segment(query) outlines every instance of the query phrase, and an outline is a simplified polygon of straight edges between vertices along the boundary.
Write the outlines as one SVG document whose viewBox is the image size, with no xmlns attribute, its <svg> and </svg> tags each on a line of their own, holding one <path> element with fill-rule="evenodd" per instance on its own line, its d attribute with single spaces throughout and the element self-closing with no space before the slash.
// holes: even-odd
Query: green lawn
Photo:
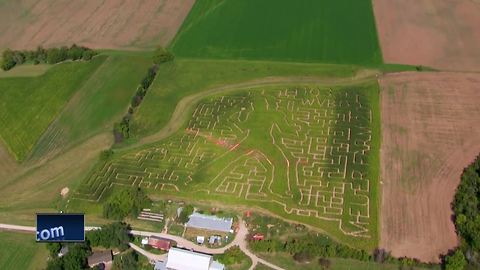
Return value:
<svg viewBox="0 0 480 270">
<path fill-rule="evenodd" d="M 304 0 L 300 1 L 282 0 L 203 0 L 196 2 L 190 13 L 170 47 L 177 56 L 184 57 L 230 59 L 255 59 L 303 62 L 345 63 L 366 64 L 382 64 L 382 58 L 374 18 L 371 0 Z"/>
<path fill-rule="evenodd" d="M 169 224 L 168 233 L 173 235 L 182 236 L 185 229 L 185 227 L 181 225 L 174 223 Z"/>
<path fill-rule="evenodd" d="M 157 77 L 140 108 L 133 117 L 132 132 L 136 137 L 156 132 L 168 122 L 175 108 L 180 100 L 185 97 L 208 89 L 262 78 L 289 77 L 315 77 L 330 78 L 351 77 L 355 75 L 358 70 L 356 66 L 346 65 L 306 64 L 300 64 L 277 62 L 206 60 L 179 59 L 173 62 L 161 65 Z"/>
<path fill-rule="evenodd" d="M 113 126 L 113 122 L 119 120 L 125 113 L 138 84 L 139 84 L 148 69 L 152 64 L 150 55 L 138 54 L 132 53 L 131 55 L 111 52 L 107 53 L 108 57 L 98 69 L 83 85 L 69 102 L 57 119 L 48 128 L 33 150 L 32 158 L 40 158 L 50 152 L 57 151 L 76 143 L 102 131 L 111 131 Z"/>
<path fill-rule="evenodd" d="M 204 98 L 196 105 L 184 109 L 190 116 L 180 129 L 173 135 L 164 140 L 135 149 L 119 151 L 112 160 L 98 165 L 79 187 L 75 196 L 78 200 L 98 200 L 112 185 L 137 185 L 152 193 L 178 196 L 188 200 L 202 200 L 220 202 L 224 204 L 261 207 L 287 219 L 308 224 L 326 232 L 337 240 L 357 248 L 371 250 L 378 245 L 378 189 L 379 113 L 378 86 L 375 79 L 362 84 L 347 86 L 318 86 L 305 84 L 250 87 L 225 94 L 219 93 Z"/>
<path fill-rule="evenodd" d="M 2 243 L 0 246 L 0 269 L 5 270 L 30 269 L 44 269 L 46 265 L 48 254 L 45 244 L 37 244 L 35 241 L 34 234 L 28 234 L 5 231 L 0 231 L 0 242 Z"/>
<path fill-rule="evenodd" d="M 66 103 L 73 94 L 84 85 L 87 80 L 102 64 L 105 60 L 107 56 L 99 56 L 88 62 L 67 62 L 53 66 L 44 74 L 38 77 L 22 78 L 0 78 L 0 136 L 17 160 L 22 161 L 25 159 L 41 135 L 60 112 Z"/>
</svg>

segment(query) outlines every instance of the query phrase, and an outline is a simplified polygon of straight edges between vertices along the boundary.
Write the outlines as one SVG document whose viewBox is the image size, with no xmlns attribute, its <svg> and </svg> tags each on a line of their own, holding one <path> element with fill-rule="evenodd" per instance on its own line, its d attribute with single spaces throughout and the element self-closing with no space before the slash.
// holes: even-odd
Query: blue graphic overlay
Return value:
<svg viewBox="0 0 480 270">
<path fill-rule="evenodd" d="M 50 214 L 37 214 L 37 223 L 36 242 L 79 242 L 84 241 L 85 237 L 85 229 L 84 214 L 63 214 L 54 213 Z"/>
</svg>

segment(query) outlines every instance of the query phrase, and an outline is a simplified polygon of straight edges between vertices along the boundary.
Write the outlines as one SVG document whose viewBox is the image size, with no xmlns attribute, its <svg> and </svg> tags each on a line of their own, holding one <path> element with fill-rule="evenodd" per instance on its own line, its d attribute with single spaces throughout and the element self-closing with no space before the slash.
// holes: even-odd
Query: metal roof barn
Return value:
<svg viewBox="0 0 480 270">
<path fill-rule="evenodd" d="M 214 216 L 206 215 L 197 213 L 193 213 L 189 218 L 189 220 L 186 226 L 189 227 L 204 229 L 215 231 L 225 232 L 230 233 L 233 222 L 233 218 L 221 218 Z"/>
<path fill-rule="evenodd" d="M 209 270 L 212 260 L 212 256 L 207 255 L 186 250 L 174 248 L 170 248 L 168 255 L 168 259 L 166 265 L 166 269 L 191 270 Z"/>
</svg>

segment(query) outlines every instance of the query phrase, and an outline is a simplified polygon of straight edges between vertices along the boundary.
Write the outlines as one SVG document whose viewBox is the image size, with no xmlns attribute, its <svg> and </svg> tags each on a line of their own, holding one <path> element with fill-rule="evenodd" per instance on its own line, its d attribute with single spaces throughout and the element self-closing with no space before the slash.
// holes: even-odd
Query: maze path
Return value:
<svg viewBox="0 0 480 270">
<path fill-rule="evenodd" d="M 134 151 L 105 164 L 101 169 L 93 173 L 78 190 L 76 197 L 91 200 L 99 200 L 105 190 L 114 185 L 139 186 L 150 189 L 182 191 L 198 183 L 211 183 L 198 186 L 210 194 L 234 197 L 248 201 L 273 202 L 283 206 L 284 211 L 292 215 L 304 216 L 337 222 L 339 230 L 345 234 L 356 237 L 372 237 L 369 230 L 371 223 L 370 210 L 373 206 L 370 201 L 369 156 L 371 152 L 372 130 L 372 113 L 366 96 L 356 89 L 303 89 L 269 90 L 254 94 L 245 92 L 240 95 L 219 96 L 206 99 L 195 107 L 184 131 L 154 146 L 141 150 Z M 262 121 L 268 124 L 270 132 L 259 141 L 259 135 L 251 136 L 255 131 L 251 121 Z M 283 180 L 276 173 L 282 171 L 281 175 L 288 178 L 283 193 L 273 187 Z M 273 119 L 258 118 L 254 115 L 268 115 Z M 275 152 L 270 149 L 276 149 L 280 156 L 274 158 Z M 217 161 L 225 165 L 214 167 Z M 204 174 L 212 166 L 216 169 Z M 251 147 L 244 150 L 243 143 Z"/>
<path fill-rule="evenodd" d="M 301 208 L 293 207 L 288 211 L 304 216 L 313 216 L 330 220 L 337 220 L 342 231 L 346 234 L 368 237 L 369 215 L 370 204 L 369 199 L 369 180 L 364 172 L 368 170 L 368 154 L 370 150 L 371 133 L 370 129 L 371 117 L 371 112 L 364 97 L 356 93 L 312 90 L 290 90 L 279 91 L 276 97 L 275 102 L 277 111 L 288 112 L 285 119 L 289 127 L 273 125 L 271 134 L 273 140 L 290 161 L 289 169 L 295 177 L 294 188 L 298 193 L 298 204 Z"/>
<path fill-rule="evenodd" d="M 273 175 L 272 164 L 264 154 L 260 152 L 252 150 L 234 160 L 217 175 L 212 182 L 221 179 L 221 183 L 215 188 L 215 192 L 227 194 L 238 197 L 242 197 L 248 200 L 268 200 L 265 188 L 266 183 L 272 181 Z"/>
<path fill-rule="evenodd" d="M 247 119 L 252 108 L 249 96 L 229 96 L 218 98 L 199 104 L 195 109 L 184 133 L 173 137 L 162 143 L 144 150 L 127 154 L 120 158 L 106 164 L 98 171 L 92 173 L 82 186 L 77 190 L 76 197 L 87 200 L 100 200 L 104 192 L 113 185 L 138 186 L 162 190 L 166 189 L 173 190 L 180 190 L 182 186 L 188 185 L 198 168 L 212 161 L 230 149 L 248 133 L 239 128 L 238 123 Z M 224 121 L 226 117 L 230 121 Z M 213 143 L 218 147 L 212 147 Z"/>
</svg>

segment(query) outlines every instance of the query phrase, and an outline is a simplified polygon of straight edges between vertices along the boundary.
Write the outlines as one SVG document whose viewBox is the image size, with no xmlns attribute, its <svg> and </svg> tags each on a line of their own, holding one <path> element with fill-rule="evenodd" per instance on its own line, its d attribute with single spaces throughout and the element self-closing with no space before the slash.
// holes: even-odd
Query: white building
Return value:
<svg viewBox="0 0 480 270">
<path fill-rule="evenodd" d="M 176 248 L 171 248 L 168 253 L 166 261 L 162 263 L 158 262 L 155 266 L 155 270 L 225 270 L 224 265 L 216 261 L 214 261 L 212 256 L 187 250 Z"/>
<path fill-rule="evenodd" d="M 233 231 L 232 230 L 233 218 L 221 218 L 214 216 L 197 213 L 193 213 L 193 214 L 189 216 L 189 220 L 185 226 L 200 229 L 204 229 L 208 230 L 228 233 Z"/>
</svg>

